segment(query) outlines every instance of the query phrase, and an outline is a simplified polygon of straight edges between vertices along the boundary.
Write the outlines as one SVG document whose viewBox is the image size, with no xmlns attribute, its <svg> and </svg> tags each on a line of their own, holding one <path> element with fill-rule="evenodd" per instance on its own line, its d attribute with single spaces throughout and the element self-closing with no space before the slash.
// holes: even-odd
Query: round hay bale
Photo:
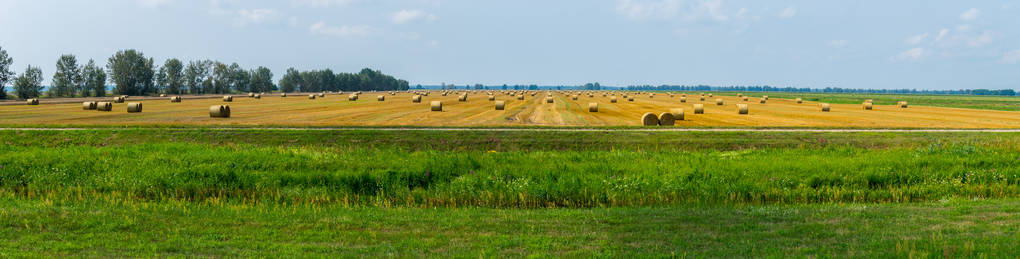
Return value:
<svg viewBox="0 0 1020 259">
<path fill-rule="evenodd" d="M 287 97 L 287 93 L 281 93 L 281 97 Z"/>
<path fill-rule="evenodd" d="M 578 95 L 573 95 L 572 98 L 572 100 L 578 100 L 579 96 L 578 98 Z"/>
<path fill-rule="evenodd" d="M 749 98 L 745 96 L 745 98 L 744 96 L 742 100 L 746 102 L 747 100 L 748 102 Z"/>
<path fill-rule="evenodd" d="M 674 109 L 670 109 L 670 112 L 673 116 L 674 120 L 680 120 L 680 121 L 684 120 L 685 115 L 684 113 L 684 109 L 680 108 L 672 108 Z"/>
<path fill-rule="evenodd" d="M 308 99 L 312 100 L 316 99 L 316 95 L 314 94 L 309 94 L 308 97 Z"/>
<path fill-rule="evenodd" d="M 869 102 L 866 102 L 862 104 L 863 108 L 866 110 L 872 110 L 873 108 L 873 103 Z"/>
<path fill-rule="evenodd" d="M 123 103 L 125 98 L 122 96 L 116 96 L 115 98 L 114 96 L 112 102 L 115 103 Z"/>
<path fill-rule="evenodd" d="M 628 99 L 628 101 L 632 102 L 634 101 L 634 97 L 632 96 L 627 97 Z"/>
<path fill-rule="evenodd" d="M 664 112 L 659 115 L 659 125 L 664 126 L 671 126 L 675 125 L 674 116 L 669 112 Z"/>
<path fill-rule="evenodd" d="M 253 97 L 256 95 L 252 92 L 249 92 L 248 95 L 248 97 Z"/>
<path fill-rule="evenodd" d="M 737 97 L 743 97 L 743 94 L 741 93 L 737 93 Z"/>
<path fill-rule="evenodd" d="M 617 98 L 616 96 L 612 96 L 611 98 L 610 96 L 610 102 L 613 103 L 617 103 Z"/>
<path fill-rule="evenodd" d="M 318 97 L 325 97 L 325 93 L 320 93 L 319 92 Z"/>
<path fill-rule="evenodd" d="M 710 93 L 706 95 L 709 97 L 713 97 L 713 94 Z"/>
<path fill-rule="evenodd" d="M 701 96 L 700 99 L 700 101 L 705 101 L 706 99 L 706 97 L 705 96 Z"/>
<path fill-rule="evenodd" d="M 724 100 L 720 98 L 718 98 L 716 99 L 716 103 L 719 107 L 720 106 L 724 105 Z"/>
<path fill-rule="evenodd" d="M 767 100 L 770 98 L 766 95 L 762 97 L 762 99 Z"/>
<path fill-rule="evenodd" d="M 641 117 L 641 122 L 643 126 L 658 126 L 659 124 L 659 119 L 654 113 L 648 112 Z"/>
<path fill-rule="evenodd" d="M 458 101 L 462 102 L 466 102 L 467 100 L 467 95 L 465 94 L 458 96 Z"/>
<path fill-rule="evenodd" d="M 682 96 L 680 99 L 681 104 L 682 103 L 686 103 L 687 101 L 687 97 Z"/>
<path fill-rule="evenodd" d="M 749 105 L 747 104 L 737 104 L 737 106 L 738 114 L 745 115 L 747 115 L 749 111 Z"/>
<path fill-rule="evenodd" d="M 519 94 L 518 96 L 517 94 L 517 99 L 520 100 L 524 100 L 525 98 L 523 94 Z"/>
<path fill-rule="evenodd" d="M 348 96 L 348 100 L 351 101 L 357 101 L 359 97 L 357 94 L 352 94 Z"/>
<path fill-rule="evenodd" d="M 442 92 L 441 95 L 442 96 L 447 96 L 447 93 L 446 92 Z"/>
<path fill-rule="evenodd" d="M 693 104 L 694 114 L 704 114 L 704 104 Z"/>
<path fill-rule="evenodd" d="M 83 102 L 83 110 L 95 110 L 97 106 L 97 103 L 93 101 L 94 102 Z"/>
<path fill-rule="evenodd" d="M 599 110 L 598 103 L 592 102 L 593 103 L 589 103 L 588 108 L 589 112 L 598 112 Z"/>
<path fill-rule="evenodd" d="M 821 111 L 825 112 L 829 112 L 830 111 L 831 105 L 828 103 L 822 103 L 820 104 L 821 108 Z"/>
<path fill-rule="evenodd" d="M 550 96 L 545 98 L 547 104 L 548 103 L 554 103 L 554 98 Z"/>
<path fill-rule="evenodd" d="M 796 98 L 795 101 L 798 105 L 799 104 L 803 103 L 803 102 L 802 98 Z"/>
<path fill-rule="evenodd" d="M 416 95 L 412 96 L 412 102 L 415 103 L 420 103 L 422 98 L 422 96 L 420 95 Z"/>
<path fill-rule="evenodd" d="M 385 97 L 386 99 L 385 95 L 378 95 L 377 97 L 377 101 L 385 101 Z"/>
<path fill-rule="evenodd" d="M 765 98 L 761 98 L 760 100 L 760 104 L 765 104 L 767 101 L 767 99 Z"/>
<path fill-rule="evenodd" d="M 232 96 L 223 96 L 222 99 L 223 102 L 232 102 L 233 99 Z"/>
<path fill-rule="evenodd" d="M 138 113 L 142 112 L 142 103 L 138 102 L 127 103 L 127 112 L 130 113 Z"/>
<path fill-rule="evenodd" d="M 231 113 L 229 105 L 212 105 L 209 110 L 210 112 L 210 117 L 217 118 L 229 118 L 231 114 Z"/>
<path fill-rule="evenodd" d="M 170 97 L 170 101 L 173 103 L 180 103 L 182 99 L 180 96 L 172 96 L 174 97 Z"/>
<path fill-rule="evenodd" d="M 256 94 L 252 97 L 255 99 L 261 99 L 262 94 Z"/>
<path fill-rule="evenodd" d="M 97 102 L 97 106 L 96 110 L 99 111 L 112 111 L 112 102 Z"/>
<path fill-rule="evenodd" d="M 488 98 L 489 101 L 495 101 L 495 96 L 493 95 L 489 95 Z"/>
<path fill-rule="evenodd" d="M 654 97 L 654 94 L 650 94 L 649 97 L 651 99 L 655 98 Z"/>
<path fill-rule="evenodd" d="M 431 111 L 441 111 L 443 110 L 441 101 L 431 101 L 430 105 L 431 107 Z"/>
<path fill-rule="evenodd" d="M 496 101 L 494 102 L 495 110 L 504 110 L 505 106 L 505 102 L 503 101 Z"/>
<path fill-rule="evenodd" d="M 900 108 L 908 108 L 908 102 L 906 101 L 900 101 L 899 104 Z"/>
</svg>

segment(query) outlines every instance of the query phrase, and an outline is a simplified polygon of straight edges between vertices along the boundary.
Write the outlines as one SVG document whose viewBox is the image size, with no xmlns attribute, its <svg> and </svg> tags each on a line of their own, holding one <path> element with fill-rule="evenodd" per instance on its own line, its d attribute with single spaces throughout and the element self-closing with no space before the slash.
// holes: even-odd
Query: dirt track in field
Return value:
<svg viewBox="0 0 1020 259">
<path fill-rule="evenodd" d="M 340 128 L 365 126 L 401 128 L 407 126 L 442 128 L 479 127 L 561 126 L 570 127 L 637 126 L 641 115 L 647 112 L 661 113 L 677 107 L 685 110 L 685 119 L 667 130 L 730 130 L 703 128 L 715 127 L 854 128 L 849 130 L 875 128 L 986 129 L 1020 129 L 1020 112 L 919 106 L 900 108 L 893 103 L 876 103 L 873 110 L 865 110 L 857 104 L 832 104 L 832 112 L 821 112 L 818 103 L 806 102 L 799 104 L 792 100 L 773 98 L 760 105 L 758 95 L 744 100 L 735 96 L 713 96 L 701 102 L 695 93 L 688 93 L 687 102 L 681 102 L 679 92 L 672 97 L 664 93 L 634 95 L 634 102 L 622 97 L 623 92 L 614 92 L 620 101 L 613 103 L 599 92 L 590 97 L 581 93 L 576 101 L 568 94 L 553 92 L 554 103 L 545 103 L 546 91 L 540 91 L 535 95 L 525 94 L 525 101 L 498 91 L 492 91 L 496 99 L 506 101 L 506 109 L 497 111 L 483 92 L 472 92 L 465 103 L 458 101 L 456 92 L 442 97 L 437 91 L 423 98 L 421 103 L 411 103 L 411 93 L 363 93 L 357 101 L 348 101 L 345 95 L 329 94 L 324 98 L 308 99 L 307 94 L 293 94 L 285 98 L 275 95 L 259 99 L 237 96 L 233 102 L 225 103 L 219 98 L 187 98 L 181 103 L 171 103 L 164 98 L 139 99 L 132 97 L 126 102 L 143 102 L 143 113 L 126 113 L 126 103 L 114 104 L 114 112 L 83 111 L 80 102 L 55 104 L 45 102 L 39 106 L 17 105 L 0 105 L 0 127 L 65 126 L 69 128 L 96 126 L 181 126 L 264 127 L 277 128 L 300 127 Z M 232 108 L 232 118 L 209 118 L 208 107 L 226 103 Z M 443 101 L 443 112 L 429 112 L 429 101 Z M 750 115 L 738 115 L 735 108 L 738 103 L 750 105 Z M 705 104 L 705 114 L 693 114 L 693 104 Z M 599 113 L 588 112 L 587 107 L 590 102 L 599 103 Z M 486 129 L 491 130 L 564 130 L 560 129 Z M 715 105 L 716 98 L 723 99 L 725 105 Z M 386 101 L 376 101 L 377 95 L 385 95 Z"/>
</svg>

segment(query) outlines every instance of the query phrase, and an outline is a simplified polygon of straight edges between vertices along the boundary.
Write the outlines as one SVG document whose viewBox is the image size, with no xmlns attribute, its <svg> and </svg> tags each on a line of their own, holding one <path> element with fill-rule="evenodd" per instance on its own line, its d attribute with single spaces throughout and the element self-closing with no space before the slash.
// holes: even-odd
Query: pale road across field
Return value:
<svg viewBox="0 0 1020 259">
<path fill-rule="evenodd" d="M 308 131 L 352 131 L 367 130 L 390 131 L 477 131 L 500 132 L 822 132 L 891 132 L 914 133 L 937 133 L 941 132 L 950 133 L 1005 133 L 1020 132 L 1020 129 L 753 129 L 731 128 L 681 128 L 659 129 L 601 129 L 579 128 L 575 129 L 565 128 L 447 128 L 356 128 L 352 127 L 338 128 L 305 128 L 283 127 L 269 127 L 265 128 L 0 128 L 0 131 L 66 131 L 99 130 L 115 131 L 120 130 L 152 129 L 157 130 L 217 130 L 221 131 L 242 130 L 285 130 Z"/>
</svg>

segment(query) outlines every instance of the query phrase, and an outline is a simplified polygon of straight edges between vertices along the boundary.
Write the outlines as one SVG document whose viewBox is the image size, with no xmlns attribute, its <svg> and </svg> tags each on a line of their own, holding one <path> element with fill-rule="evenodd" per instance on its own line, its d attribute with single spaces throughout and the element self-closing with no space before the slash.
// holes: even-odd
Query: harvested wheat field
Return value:
<svg viewBox="0 0 1020 259">
<path fill-rule="evenodd" d="M 705 114 L 691 114 L 676 122 L 674 127 L 846 127 L 869 128 L 1020 128 L 1020 112 L 938 107 L 914 105 L 902 109 L 897 103 L 875 103 L 872 110 L 864 110 L 860 104 L 832 104 L 829 112 L 820 112 L 819 103 L 808 101 L 799 104 L 793 99 L 772 98 L 765 104 L 760 104 L 754 94 L 748 102 L 734 95 L 717 95 L 703 102 L 694 97 L 683 103 L 679 94 L 673 97 L 662 95 L 652 98 L 647 94 L 629 94 L 636 100 L 612 103 L 610 99 L 615 96 L 622 96 L 625 92 L 611 92 L 607 97 L 598 92 L 591 97 L 579 93 L 577 100 L 573 100 L 574 92 L 551 91 L 554 102 L 545 102 L 545 90 L 534 96 L 526 93 L 523 101 L 503 92 L 493 91 L 496 100 L 505 102 L 504 110 L 494 109 L 496 103 L 485 98 L 487 91 L 471 91 L 466 101 L 458 101 L 459 92 L 444 96 L 435 91 L 420 102 L 412 102 L 413 92 L 400 92 L 383 101 L 367 98 L 348 101 L 345 95 L 331 94 L 322 99 L 284 98 L 274 95 L 259 99 L 237 96 L 229 104 L 232 110 L 230 118 L 214 118 L 209 116 L 210 105 L 224 104 L 223 99 L 186 99 L 180 103 L 173 103 L 166 99 L 141 101 L 146 107 L 142 113 L 127 113 L 126 103 L 114 103 L 112 113 L 81 109 L 81 103 L 0 106 L 0 125 L 18 125 L 184 125 L 369 126 L 639 126 L 642 114 L 668 112 L 676 107 L 692 111 L 695 104 L 705 104 Z M 431 112 L 430 101 L 443 101 L 442 112 Z M 749 114 L 743 115 L 737 113 L 737 104 L 747 104 L 750 108 Z M 588 111 L 589 103 L 598 103 L 598 113 Z M 716 98 L 723 100 L 724 105 L 716 105 Z"/>
</svg>

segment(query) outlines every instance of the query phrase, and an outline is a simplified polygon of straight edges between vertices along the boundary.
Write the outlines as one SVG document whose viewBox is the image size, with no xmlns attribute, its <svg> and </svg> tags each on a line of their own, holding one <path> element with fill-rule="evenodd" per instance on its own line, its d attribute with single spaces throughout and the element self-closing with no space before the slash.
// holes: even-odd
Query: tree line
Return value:
<svg viewBox="0 0 1020 259">
<path fill-rule="evenodd" d="M 362 69 L 359 73 L 335 73 L 330 69 L 306 71 L 299 71 L 293 68 L 289 68 L 279 82 L 279 87 L 282 92 L 293 92 L 297 91 L 304 92 L 337 91 L 374 91 L 397 90 L 409 90 L 409 82 L 399 79 L 386 75 L 379 71 L 366 68 Z"/>
<path fill-rule="evenodd" d="M 407 90 L 409 83 L 367 68 L 356 74 L 348 73 L 334 74 L 330 69 L 300 72 L 291 67 L 277 85 L 273 81 L 273 74 L 270 69 L 262 66 L 249 70 L 242 68 L 236 63 L 229 64 L 211 60 L 201 60 L 185 62 L 175 58 L 168 59 L 160 65 L 140 51 L 132 49 L 118 51 L 107 59 L 106 67 L 100 67 L 92 58 L 84 65 L 80 65 L 76 56 L 68 54 L 58 58 L 50 86 L 46 89 L 42 84 L 44 79 L 41 68 L 30 65 L 18 76 L 11 67 L 13 60 L 4 49 L 0 48 L 0 99 L 7 99 L 6 83 L 13 82 L 13 94 L 20 99 L 35 98 L 45 95 L 50 97 L 107 96 L 107 82 L 113 85 L 112 93 L 120 95 L 188 94 L 223 94 L 237 92 L 268 92 L 279 90 L 290 92 Z"/>
</svg>

